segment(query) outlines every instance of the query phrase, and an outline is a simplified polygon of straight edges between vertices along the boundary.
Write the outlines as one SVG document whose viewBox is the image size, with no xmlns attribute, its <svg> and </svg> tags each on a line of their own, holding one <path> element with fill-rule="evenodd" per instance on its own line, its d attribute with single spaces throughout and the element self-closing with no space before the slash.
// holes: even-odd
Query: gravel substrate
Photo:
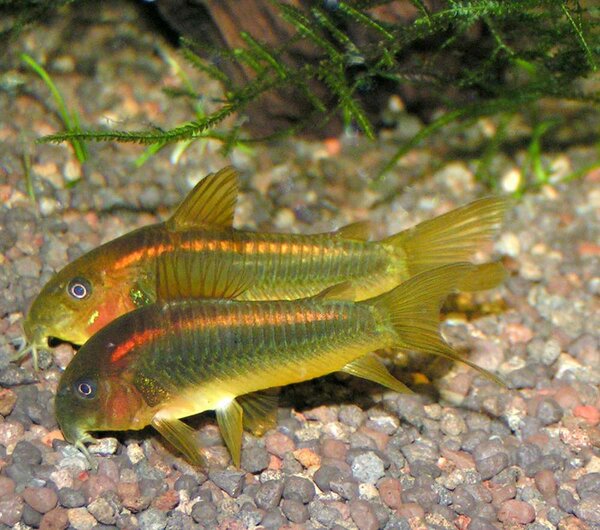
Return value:
<svg viewBox="0 0 600 530">
<path fill-rule="evenodd" d="M 501 388 L 464 366 L 448 367 L 429 358 L 386 355 L 395 374 L 416 389 L 415 395 L 399 395 L 347 376 L 333 376 L 285 389 L 277 428 L 258 438 L 245 434 L 241 470 L 232 466 L 211 414 L 191 419 L 211 467 L 197 470 L 175 455 L 151 429 L 102 439 L 91 448 L 99 467 L 93 472 L 84 456 L 64 441 L 54 419 L 53 398 L 60 375 L 75 352 L 65 344 L 42 356 L 42 371 L 35 373 L 30 358 L 19 364 L 9 363 L 27 306 L 52 273 L 83 252 L 136 227 L 162 219 L 200 177 L 231 162 L 242 171 L 243 186 L 236 217 L 237 228 L 302 232 L 329 230 L 360 219 L 372 219 L 378 239 L 487 193 L 475 180 L 471 161 L 441 161 L 443 146 L 430 145 L 409 154 L 380 186 L 370 187 L 375 168 L 393 152 L 395 141 L 419 123 L 400 114 L 398 129 L 375 144 L 352 138 L 316 143 L 293 141 L 235 151 L 225 160 L 214 141 L 193 144 L 173 165 L 169 147 L 138 168 L 133 164 L 142 147 L 90 144 L 90 162 L 78 165 L 69 146 L 32 145 L 32 138 L 60 129 L 45 85 L 19 65 L 18 52 L 25 51 L 43 61 L 69 102 L 80 109 L 83 123 L 96 125 L 110 121 L 132 128 L 179 123 L 192 116 L 186 102 L 169 100 L 159 89 L 179 82 L 164 57 L 178 55 L 139 15 L 135 4 L 105 2 L 94 23 L 66 15 L 22 35 L 3 58 L 0 119 L 0 528 L 76 529 L 317 528 L 373 530 L 526 528 L 531 530 L 600 528 L 600 303 L 600 174 L 597 170 L 568 185 L 554 182 L 516 202 L 494 247 L 479 257 L 502 256 L 511 275 L 503 287 L 490 293 L 456 299 L 449 309 L 444 329 L 449 341 L 481 366 L 502 376 L 510 388 Z M 556 178 L 597 156 L 592 147 L 581 146 L 547 157 Z M 510 188 L 521 154 L 499 157 Z M 29 156 L 37 203 L 32 205 L 25 192 L 24 161 Z M 190 71 L 193 82 L 205 88 L 207 106 L 220 88 Z M 79 27 L 76 45 L 62 38 L 67 27 Z M 481 135 L 481 123 L 463 137 Z"/>
</svg>

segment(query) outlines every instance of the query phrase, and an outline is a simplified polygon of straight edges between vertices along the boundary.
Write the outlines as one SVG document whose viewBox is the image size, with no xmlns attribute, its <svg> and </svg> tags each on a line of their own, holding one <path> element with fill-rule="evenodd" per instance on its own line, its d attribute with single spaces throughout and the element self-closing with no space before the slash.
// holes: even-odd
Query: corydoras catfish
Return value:
<svg viewBox="0 0 600 530">
<path fill-rule="evenodd" d="M 342 282 L 351 282 L 355 299 L 360 300 L 381 294 L 414 275 L 440 265 L 467 260 L 497 231 L 507 205 L 505 198 L 484 198 L 379 241 L 368 241 L 368 224 L 362 222 L 349 225 L 334 232 L 308 235 L 252 232 L 234 229 L 232 225 L 239 184 L 237 171 L 228 167 L 201 180 L 167 221 L 134 230 L 91 251 L 68 264 L 47 283 L 32 304 L 24 323 L 25 336 L 29 347 L 22 352 L 33 351 L 34 359 L 38 348 L 47 348 L 49 337 L 81 345 L 94 333 L 119 316 L 156 300 L 154 271 L 156 259 L 166 255 L 175 263 L 174 274 L 183 274 L 200 267 L 206 258 L 216 256 L 226 268 L 252 272 L 253 282 L 240 297 L 247 300 L 295 299 L 314 295 L 329 286 Z M 194 297 L 199 286 L 187 282 L 188 296 Z"/>
<path fill-rule="evenodd" d="M 441 337 L 439 331 L 439 310 L 448 294 L 466 286 L 476 290 L 489 283 L 489 274 L 503 278 L 501 265 L 482 267 L 467 263 L 459 263 L 440 267 L 418 274 L 387 293 L 359 302 L 348 300 L 348 283 L 333 287 L 312 298 L 287 301 L 245 301 L 232 299 L 242 293 L 237 271 L 224 272 L 220 267 L 206 273 L 203 296 L 214 295 L 221 299 L 181 299 L 181 289 L 168 266 L 158 267 L 159 302 L 135 310 L 114 320 L 85 343 L 66 369 L 58 386 L 56 401 L 57 420 L 67 441 L 73 443 L 85 452 L 85 443 L 94 440 L 90 433 L 95 431 L 136 430 L 151 424 L 193 463 L 201 464 L 201 457 L 191 429 L 180 419 L 208 410 L 215 410 L 217 421 L 235 464 L 239 466 L 243 425 L 258 432 L 272 425 L 277 402 L 265 396 L 262 391 L 341 371 L 376 382 L 399 392 L 406 392 L 406 387 L 389 373 L 372 351 L 389 347 L 432 354 L 470 363 L 452 349 Z"/>
</svg>

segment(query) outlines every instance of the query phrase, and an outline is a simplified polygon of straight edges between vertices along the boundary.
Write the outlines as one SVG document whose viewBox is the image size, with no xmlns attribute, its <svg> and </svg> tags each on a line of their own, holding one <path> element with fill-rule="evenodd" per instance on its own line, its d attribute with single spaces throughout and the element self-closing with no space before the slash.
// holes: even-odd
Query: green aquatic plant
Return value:
<svg viewBox="0 0 600 530">
<path fill-rule="evenodd" d="M 508 138 L 505 117 L 520 113 L 543 112 L 540 102 L 548 98 L 578 103 L 592 107 L 600 103 L 600 94 L 584 87 L 581 81 L 598 72 L 600 8 L 590 4 L 586 7 L 576 0 L 448 0 L 442 9 L 431 13 L 421 1 L 413 1 L 418 16 L 411 22 L 392 22 L 378 18 L 373 9 L 391 3 L 383 0 L 349 0 L 305 3 L 302 9 L 283 2 L 273 2 L 282 18 L 294 29 L 292 39 L 276 46 L 264 44 L 257 35 L 241 33 L 244 46 L 232 49 L 205 49 L 212 60 L 202 58 L 195 43 L 183 40 L 181 53 L 188 63 L 222 83 L 225 90 L 217 107 L 210 112 L 195 112 L 191 121 L 173 126 L 140 130 L 71 130 L 44 137 L 43 142 L 82 141 L 107 141 L 134 142 L 151 145 L 151 153 L 172 142 L 190 142 L 205 138 L 219 139 L 226 151 L 236 146 L 296 133 L 310 127 L 312 131 L 340 115 L 346 128 L 359 129 L 367 138 L 375 138 L 374 115 L 366 110 L 365 102 L 384 88 L 392 95 L 410 84 L 415 93 L 428 95 L 421 104 L 436 110 L 424 113 L 425 126 L 411 138 L 396 147 L 396 153 L 379 169 L 379 177 L 383 176 L 410 150 L 454 124 L 469 124 L 483 117 L 491 117 L 499 121 L 498 131 L 482 149 L 478 174 L 484 175 L 494 152 L 502 147 Z M 263 137 L 249 134 L 239 122 L 225 121 L 233 115 L 242 115 L 252 103 L 269 92 L 290 87 L 307 99 L 308 111 L 295 122 Z M 532 132 L 528 148 L 530 171 L 535 182 L 547 180 L 548 176 L 540 157 L 542 142 L 554 129 L 552 119 L 536 119 L 531 126 Z M 318 60 L 299 62 L 289 61 L 292 48 L 300 43 L 318 51 Z M 228 61 L 239 64 L 252 73 L 248 82 L 236 84 L 223 67 Z M 199 96 L 193 86 L 185 82 L 176 95 L 197 100 Z M 359 39 L 358 32 L 369 37 Z M 487 171 L 486 180 L 494 179 Z"/>
<path fill-rule="evenodd" d="M 62 95 L 46 70 L 28 54 L 23 53 L 21 56 L 22 61 L 36 73 L 44 82 L 49 89 L 53 99 L 57 107 L 57 112 L 68 132 L 78 132 L 80 129 L 80 121 L 79 116 L 76 110 L 69 111 Z M 77 159 L 81 163 L 85 162 L 88 157 L 87 151 L 84 141 L 74 137 L 69 140 L 72 146 Z"/>
</svg>

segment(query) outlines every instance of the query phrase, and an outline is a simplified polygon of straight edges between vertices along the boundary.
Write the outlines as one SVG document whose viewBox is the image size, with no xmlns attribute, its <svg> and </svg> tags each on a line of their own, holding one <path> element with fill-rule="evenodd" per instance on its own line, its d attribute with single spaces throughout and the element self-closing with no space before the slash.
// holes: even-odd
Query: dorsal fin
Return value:
<svg viewBox="0 0 600 530">
<path fill-rule="evenodd" d="M 239 174 L 233 167 L 228 166 L 213 174 L 209 174 L 197 184 L 189 193 L 166 223 L 167 228 L 174 231 L 188 229 L 200 226 L 206 226 L 227 228 L 232 226 L 235 208 L 239 187 Z"/>
<path fill-rule="evenodd" d="M 356 289 L 351 281 L 346 281 L 326 288 L 310 298 L 314 300 L 346 301 L 354 300 Z"/>
<path fill-rule="evenodd" d="M 334 236 L 339 237 L 344 239 L 348 239 L 360 241 L 366 241 L 369 239 L 371 231 L 371 226 L 369 221 L 358 221 L 339 228 L 333 234 Z"/>
<path fill-rule="evenodd" d="M 246 269 L 236 268 L 213 255 L 208 254 L 201 259 L 187 254 L 166 253 L 156 260 L 156 288 L 157 300 L 168 301 L 183 299 L 212 298 L 233 299 L 239 296 L 250 287 L 254 279 L 251 273 Z"/>
</svg>

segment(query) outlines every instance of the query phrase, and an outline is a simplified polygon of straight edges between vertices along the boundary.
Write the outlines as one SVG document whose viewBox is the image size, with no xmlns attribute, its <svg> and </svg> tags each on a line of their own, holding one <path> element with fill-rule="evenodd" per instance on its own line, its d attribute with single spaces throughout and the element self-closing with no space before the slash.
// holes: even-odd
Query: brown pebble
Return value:
<svg viewBox="0 0 600 530">
<path fill-rule="evenodd" d="M 48 512 L 42 517 L 39 529 L 42 530 L 65 530 L 69 525 L 69 521 L 68 517 L 67 510 L 61 507 L 56 507 Z"/>
<path fill-rule="evenodd" d="M 58 500 L 57 494 L 53 489 L 45 487 L 39 488 L 28 487 L 23 490 L 22 494 L 25 501 L 28 505 L 39 513 L 44 514 L 56 507 Z"/>
<path fill-rule="evenodd" d="M 280 432 L 271 432 L 265 438 L 265 446 L 268 452 L 277 456 L 280 458 L 284 458 L 286 454 L 287 454 L 295 450 L 295 445 L 292 439 L 286 435 Z"/>
<path fill-rule="evenodd" d="M 573 410 L 573 415 L 580 418 L 584 419 L 588 423 L 593 426 L 597 425 L 600 421 L 600 410 L 596 407 L 589 405 L 578 405 Z"/>
<path fill-rule="evenodd" d="M 489 482 L 492 496 L 492 502 L 494 506 L 499 507 L 503 503 L 511 499 L 515 498 L 517 490 L 515 484 L 509 483 L 510 484 L 499 485 Z"/>
<path fill-rule="evenodd" d="M 526 502 L 513 499 L 504 502 L 500 507 L 497 515 L 499 520 L 504 523 L 517 522 L 515 523 L 526 524 L 533 522 L 535 519 L 535 511 L 533 507 Z"/>
<path fill-rule="evenodd" d="M 377 447 L 381 451 L 385 451 L 390 437 L 383 432 L 372 429 L 363 425 L 357 431 L 364 434 L 374 441 Z"/>
<path fill-rule="evenodd" d="M 8 494 L 0 500 L 0 523 L 12 527 L 20 521 L 22 515 L 24 503 L 20 495 L 14 494 Z"/>
<path fill-rule="evenodd" d="M 377 530 L 379 527 L 379 523 L 377 517 L 376 517 L 370 504 L 366 501 L 358 499 L 355 499 L 350 502 L 350 514 L 353 521 L 355 523 L 359 530 Z"/>
<path fill-rule="evenodd" d="M 522 343 L 526 343 L 530 341 L 533 337 L 533 333 L 531 329 L 519 323 L 508 323 L 505 328 L 505 332 L 510 343 L 513 344 Z"/>
<path fill-rule="evenodd" d="M 339 440 L 331 439 L 327 439 L 322 442 L 321 447 L 321 453 L 324 458 L 329 458 L 341 460 L 345 460 L 347 455 L 348 449 L 347 445 L 343 442 Z"/>
<path fill-rule="evenodd" d="M 405 503 L 400 506 L 396 510 L 398 515 L 405 518 L 410 519 L 416 517 L 422 519 L 425 515 L 424 509 L 420 505 L 416 503 Z"/>
<path fill-rule="evenodd" d="M 7 421 L 0 424 L 0 444 L 6 447 L 10 445 L 16 444 L 22 437 L 25 430 L 23 424 L 16 422 L 11 421 Z"/>
<path fill-rule="evenodd" d="M 67 513 L 69 522 L 71 526 L 75 527 L 76 529 L 85 530 L 93 528 L 97 522 L 95 518 L 91 515 L 85 507 L 77 508 L 68 509 Z"/>
<path fill-rule="evenodd" d="M 538 489 L 546 499 L 553 497 L 556 493 L 557 489 L 557 485 L 554 476 L 553 471 L 546 469 L 537 472 L 534 477 L 536 485 Z"/>
<path fill-rule="evenodd" d="M 169 511 L 175 508 L 179 503 L 179 493 L 172 489 L 171 489 L 156 498 L 152 502 L 152 506 L 162 511 Z"/>
<path fill-rule="evenodd" d="M 6 476 L 0 476 L 0 498 L 10 494 L 14 493 L 15 489 L 15 482 L 10 478 Z"/>
<path fill-rule="evenodd" d="M 303 448 L 293 451 L 293 455 L 296 460 L 306 469 L 315 466 L 320 466 L 321 462 L 321 457 L 310 448 Z"/>
<path fill-rule="evenodd" d="M 303 412 L 304 415 L 307 419 L 319 421 L 323 423 L 329 423 L 337 421 L 338 417 L 337 409 L 323 405 Z"/>
<path fill-rule="evenodd" d="M 566 385 L 559 388 L 556 393 L 554 398 L 559 405 L 564 409 L 569 409 L 570 410 L 582 404 L 579 396 L 576 390 L 570 386 Z"/>
<path fill-rule="evenodd" d="M 384 478 L 378 482 L 377 487 L 382 501 L 389 507 L 396 510 L 402 503 L 401 495 L 402 491 L 401 483 L 396 478 Z"/>
<path fill-rule="evenodd" d="M 109 491 L 113 491 L 116 489 L 116 485 L 114 481 L 108 477 L 104 475 L 90 475 L 88 479 L 85 483 L 83 489 L 86 494 L 90 500 L 94 500 L 105 492 Z"/>
<path fill-rule="evenodd" d="M 16 402 L 17 398 L 16 394 L 13 390 L 6 388 L 2 388 L 0 391 L 0 415 L 7 417 L 12 411 Z"/>
<path fill-rule="evenodd" d="M 442 456 L 453 463 L 457 468 L 462 470 L 471 469 L 475 469 L 476 465 L 473 456 L 468 453 L 464 451 L 454 451 L 446 448 L 442 448 L 441 451 Z"/>
<path fill-rule="evenodd" d="M 132 512 L 136 513 L 146 508 L 150 501 L 142 496 L 137 482 L 132 482 L 128 483 L 122 482 L 117 485 L 117 491 L 123 506 Z"/>
<path fill-rule="evenodd" d="M 558 530 L 590 530 L 589 526 L 578 518 L 574 516 L 570 516 L 565 518 L 560 521 L 558 526 Z"/>
</svg>

